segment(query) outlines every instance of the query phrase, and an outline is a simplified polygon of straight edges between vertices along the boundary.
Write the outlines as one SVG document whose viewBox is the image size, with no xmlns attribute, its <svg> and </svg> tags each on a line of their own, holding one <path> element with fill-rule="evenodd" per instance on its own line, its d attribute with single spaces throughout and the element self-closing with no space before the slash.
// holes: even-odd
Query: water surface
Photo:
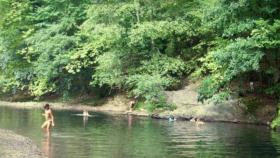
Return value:
<svg viewBox="0 0 280 158">
<path fill-rule="evenodd" d="M 201 158 L 223 157 L 234 158 L 267 158 L 278 157 L 280 152 L 280 134 L 271 131 L 264 126 L 244 125 L 220 123 L 207 123 L 198 127 L 194 123 L 182 121 L 170 122 L 164 120 L 155 120 L 148 118 L 138 117 L 127 115 L 108 115 L 101 113 L 91 113 L 95 116 L 87 119 L 74 115 L 77 111 L 54 111 L 56 125 L 49 136 L 40 129 L 40 127 L 44 120 L 41 110 L 36 109 L 28 110 L 0 107 L 0 128 L 10 129 L 17 133 L 31 138 L 42 150 L 49 158 L 186 158 L 190 157 Z"/>
</svg>

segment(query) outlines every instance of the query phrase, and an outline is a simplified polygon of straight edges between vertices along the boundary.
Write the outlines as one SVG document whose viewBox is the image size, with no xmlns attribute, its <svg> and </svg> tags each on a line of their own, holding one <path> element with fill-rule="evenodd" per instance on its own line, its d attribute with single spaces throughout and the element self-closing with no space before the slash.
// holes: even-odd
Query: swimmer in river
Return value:
<svg viewBox="0 0 280 158">
<path fill-rule="evenodd" d="M 206 124 L 201 120 L 202 119 L 196 118 L 193 117 L 190 121 L 190 122 L 194 122 L 197 126 L 200 125 Z"/>
<path fill-rule="evenodd" d="M 194 117 L 189 121 L 192 122 L 196 122 L 196 119 Z"/>
<path fill-rule="evenodd" d="M 84 110 L 83 112 L 83 116 L 88 117 L 86 116 L 90 116 L 88 112 L 89 111 Z"/>
<path fill-rule="evenodd" d="M 46 131 L 49 131 L 51 126 L 54 127 L 55 125 L 54 121 L 54 117 L 50 108 L 50 105 L 49 104 L 45 104 L 43 108 L 44 108 L 44 114 L 41 115 L 45 116 L 45 121 L 42 125 L 41 127 L 42 129 L 46 129 Z"/>
<path fill-rule="evenodd" d="M 170 122 L 176 121 L 176 118 L 172 115 L 170 115 L 168 119 L 169 123 Z"/>
<path fill-rule="evenodd" d="M 201 125 L 206 124 L 198 118 L 197 117 L 196 122 L 197 127 L 199 125 Z"/>
<path fill-rule="evenodd" d="M 83 115 L 82 113 L 83 119 L 83 124 L 85 129 L 87 124 L 88 120 L 88 117 L 90 117 L 90 114 L 87 112 L 89 111 L 83 110 Z"/>
</svg>

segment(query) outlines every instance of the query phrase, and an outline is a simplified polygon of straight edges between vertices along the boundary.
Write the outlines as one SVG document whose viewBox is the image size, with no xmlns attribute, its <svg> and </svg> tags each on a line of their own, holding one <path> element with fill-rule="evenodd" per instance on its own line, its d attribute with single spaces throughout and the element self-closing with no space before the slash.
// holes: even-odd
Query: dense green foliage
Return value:
<svg viewBox="0 0 280 158">
<path fill-rule="evenodd" d="M 280 49 L 280 1 L 276 0 L 187 0 L 107 0 L 103 1 L 95 0 L 24 0 L 20 1 L 12 0 L 0 0 L 0 54 L 1 62 L 0 83 L 1 91 L 6 93 L 27 92 L 31 95 L 37 97 L 55 94 L 66 97 L 73 93 L 97 93 L 121 92 L 126 91 L 131 96 L 136 96 L 150 104 L 160 107 L 166 106 L 164 90 L 177 88 L 183 78 L 189 76 L 203 78 L 202 84 L 199 90 L 199 101 L 211 99 L 218 101 L 229 98 L 234 90 L 232 83 L 238 83 L 241 91 L 247 83 L 254 82 L 256 87 L 261 87 L 262 90 L 257 92 L 277 98 L 280 91 L 280 61 L 279 57 Z"/>
<path fill-rule="evenodd" d="M 205 28 L 207 28 L 213 37 L 211 40 L 212 47 L 203 60 L 203 68 L 198 72 L 206 75 L 210 73 L 211 75 L 205 79 L 200 90 L 200 100 L 208 99 L 213 97 L 217 99 L 228 97 L 230 92 L 230 84 L 232 81 L 247 82 L 251 81 L 263 86 L 265 94 L 266 93 L 277 96 L 279 93 L 279 64 L 280 24 L 279 18 L 280 16 L 279 11 L 280 1 L 270 0 L 265 1 L 249 0 L 230 1 L 220 1 L 209 13 L 205 18 Z M 240 88 L 245 87 L 241 83 Z"/>
<path fill-rule="evenodd" d="M 13 1 L 0 1 L 5 10 L 2 14 L 1 29 L 1 58 L 3 58 L 1 77 L 1 90 L 7 92 L 28 91 L 31 95 L 39 97 L 45 95 L 56 94 L 66 96 L 73 92 L 80 93 L 94 91 L 96 86 L 106 89 L 131 92 L 131 95 L 137 96 L 155 105 L 164 106 L 165 100 L 164 89 L 176 86 L 187 71 L 186 63 L 198 54 L 190 45 L 197 44 L 199 39 L 192 39 L 199 36 L 195 28 L 199 20 L 192 12 L 194 4 L 192 1 L 188 2 L 178 1 L 171 2 L 155 1 L 83 1 L 59 0 L 55 1 L 41 0 L 30 1 L 26 0 L 21 2 Z"/>
</svg>

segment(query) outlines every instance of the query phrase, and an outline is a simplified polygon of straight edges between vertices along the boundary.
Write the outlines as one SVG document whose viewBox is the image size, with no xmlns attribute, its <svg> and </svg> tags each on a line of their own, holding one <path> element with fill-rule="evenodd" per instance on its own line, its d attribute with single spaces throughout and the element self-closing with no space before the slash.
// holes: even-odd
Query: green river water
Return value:
<svg viewBox="0 0 280 158">
<path fill-rule="evenodd" d="M 166 120 L 158 120 L 128 115 L 111 115 L 100 113 L 90 113 L 95 116 L 87 119 L 72 114 L 80 113 L 82 112 L 72 111 L 54 111 L 56 125 L 49 137 L 39 128 L 44 120 L 41 109 L 28 110 L 0 107 L 0 128 L 8 129 L 27 137 L 31 138 L 34 142 L 48 158 L 186 158 L 190 157 L 201 158 L 225 158 L 267 158 L 280 157 L 280 133 L 270 131 L 267 127 L 263 126 L 233 124 L 225 123 L 208 123 L 198 126 L 191 122 L 181 121 L 169 122 Z"/>
</svg>

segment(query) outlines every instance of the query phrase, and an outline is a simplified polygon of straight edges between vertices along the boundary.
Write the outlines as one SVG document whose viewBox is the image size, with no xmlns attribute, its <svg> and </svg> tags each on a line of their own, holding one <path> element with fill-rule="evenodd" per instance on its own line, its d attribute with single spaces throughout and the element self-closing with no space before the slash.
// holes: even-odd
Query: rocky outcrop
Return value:
<svg viewBox="0 0 280 158">
<path fill-rule="evenodd" d="M 6 130 L 0 130 L 0 157 L 3 158 L 41 158 L 43 157 L 41 151 L 33 144 L 31 140 L 25 137 L 18 135 L 13 132 Z"/>
<path fill-rule="evenodd" d="M 209 103 L 202 103 L 197 101 L 198 94 L 196 90 L 200 83 L 194 83 L 186 86 L 183 89 L 175 91 L 165 91 L 168 98 L 168 102 L 176 105 L 177 109 L 173 111 L 167 111 L 163 112 L 153 115 L 153 117 L 163 118 L 168 116 L 172 115 L 178 118 L 184 119 L 199 118 L 206 121 L 215 121 L 232 122 L 253 123 L 266 124 L 271 121 L 271 117 L 265 117 L 275 112 L 275 108 L 271 107 L 272 106 L 261 107 L 255 111 L 260 111 L 264 112 L 260 115 L 253 115 L 247 112 L 245 105 L 241 104 L 238 99 L 233 99 L 219 104 Z"/>
</svg>

